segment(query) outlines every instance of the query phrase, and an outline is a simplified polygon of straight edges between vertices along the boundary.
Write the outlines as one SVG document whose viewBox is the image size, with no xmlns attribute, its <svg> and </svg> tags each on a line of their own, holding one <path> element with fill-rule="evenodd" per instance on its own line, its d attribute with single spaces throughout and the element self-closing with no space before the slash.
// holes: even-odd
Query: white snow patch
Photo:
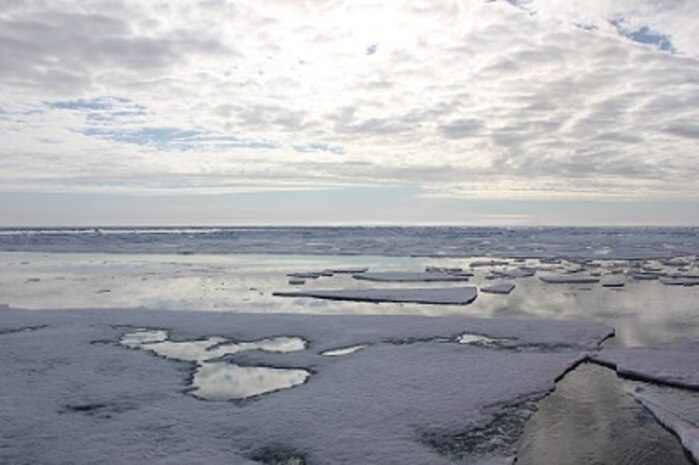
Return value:
<svg viewBox="0 0 699 465">
<path fill-rule="evenodd" d="M 358 345 L 330 350 L 325 351 L 320 354 L 326 356 L 342 356 L 351 354 L 363 349 L 368 346 L 364 344 L 362 345 Z"/>
</svg>

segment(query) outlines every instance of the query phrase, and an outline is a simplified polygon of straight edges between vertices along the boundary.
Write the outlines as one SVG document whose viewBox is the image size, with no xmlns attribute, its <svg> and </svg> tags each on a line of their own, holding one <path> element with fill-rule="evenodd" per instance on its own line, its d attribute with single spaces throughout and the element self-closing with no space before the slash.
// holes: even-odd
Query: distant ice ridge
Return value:
<svg viewBox="0 0 699 465">
<path fill-rule="evenodd" d="M 23 463 L 29 458 L 32 465 L 65 464 L 191 463 L 260 465 L 276 457 L 298 461 L 286 463 L 448 465 L 455 461 L 480 465 L 511 462 L 513 441 L 520 428 L 503 418 L 517 418 L 520 423 L 529 416 L 522 403 L 535 401 L 552 389 L 557 378 L 577 364 L 613 330 L 601 323 L 540 320 L 475 319 L 455 317 L 375 316 L 324 316 L 264 314 L 228 314 L 131 310 L 105 311 L 20 311 L 4 309 L 0 326 L 0 398 L 3 406 L 0 463 Z M 208 363 L 221 363 L 230 369 L 213 376 L 218 386 L 241 379 L 240 367 L 252 368 L 242 375 L 256 375 L 254 367 L 312 372 L 308 379 L 249 400 L 234 402 L 211 402 L 188 396 L 188 382 L 206 369 Z M 153 355 L 157 351 L 139 349 L 195 341 L 203 342 L 185 357 L 178 346 L 173 360 Z M 279 338 L 299 338 L 309 343 L 294 352 L 274 352 L 256 349 L 278 347 L 268 341 L 284 342 Z M 328 351 L 362 345 L 364 349 L 338 356 L 327 356 Z"/>
<path fill-rule="evenodd" d="M 494 257 L 488 261 L 471 265 L 476 266 L 483 263 L 492 266 L 502 257 L 605 259 L 639 259 L 656 258 L 686 260 L 682 257 L 699 255 L 699 228 L 562 228 L 544 227 L 515 228 L 473 227 L 225 227 L 127 228 L 96 227 L 92 228 L 0 228 L 0 250 L 9 251 L 120 253 L 256 253 L 321 254 L 450 257 Z"/>
</svg>

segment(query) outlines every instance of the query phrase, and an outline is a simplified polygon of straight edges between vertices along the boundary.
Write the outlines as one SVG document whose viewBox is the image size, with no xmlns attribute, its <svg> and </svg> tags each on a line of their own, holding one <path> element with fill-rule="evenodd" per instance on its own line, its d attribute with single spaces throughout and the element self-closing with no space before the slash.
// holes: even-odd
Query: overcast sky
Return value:
<svg viewBox="0 0 699 465">
<path fill-rule="evenodd" d="M 324 1 L 305 0 L 102 1 L 0 0 L 0 225 L 83 224 L 331 224 L 352 223 L 537 224 L 699 224 L 699 0 Z"/>
</svg>

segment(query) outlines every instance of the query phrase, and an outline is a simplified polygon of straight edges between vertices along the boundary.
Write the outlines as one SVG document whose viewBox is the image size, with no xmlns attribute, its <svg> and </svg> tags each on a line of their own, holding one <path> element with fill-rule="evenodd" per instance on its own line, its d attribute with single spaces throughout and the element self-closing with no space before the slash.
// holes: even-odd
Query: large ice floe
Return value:
<svg viewBox="0 0 699 465">
<path fill-rule="evenodd" d="M 387 302 L 456 305 L 462 305 L 470 303 L 477 298 L 477 287 L 450 287 L 448 288 L 373 288 L 326 290 L 316 290 L 276 292 L 272 295 L 283 297 L 308 297 L 322 299 L 380 303 Z"/>
<path fill-rule="evenodd" d="M 439 282 L 462 281 L 468 281 L 469 275 L 451 274 L 439 271 L 413 272 L 403 272 L 397 271 L 395 272 L 368 272 L 354 275 L 354 279 L 382 282 Z"/>
<path fill-rule="evenodd" d="M 186 464 L 385 464 L 430 465 L 511 463 L 514 443 L 534 403 L 552 389 L 556 380 L 577 364 L 613 330 L 601 323 L 541 320 L 472 319 L 459 317 L 286 315 L 282 314 L 229 314 L 132 310 L 26 311 L 3 309 L 0 325 L 0 463 L 58 464 Z M 249 389 L 244 380 L 252 377 L 264 390 Z M 239 385 L 238 394 L 230 396 L 229 385 Z"/>
</svg>

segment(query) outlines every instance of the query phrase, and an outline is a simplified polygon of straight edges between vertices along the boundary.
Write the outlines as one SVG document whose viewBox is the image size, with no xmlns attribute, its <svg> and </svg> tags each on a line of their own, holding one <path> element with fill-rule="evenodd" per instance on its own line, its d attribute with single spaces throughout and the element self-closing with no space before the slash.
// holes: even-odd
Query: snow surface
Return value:
<svg viewBox="0 0 699 465">
<path fill-rule="evenodd" d="M 368 272 L 352 276 L 356 279 L 381 282 L 439 282 L 462 281 L 468 281 L 468 276 L 443 273 L 444 272 L 431 271 L 427 272 Z"/>
<path fill-rule="evenodd" d="M 485 287 L 481 287 L 480 291 L 486 293 L 503 294 L 508 294 L 512 292 L 515 288 L 515 284 L 511 283 L 501 283 L 496 285 Z"/>
<path fill-rule="evenodd" d="M 453 305 L 463 305 L 473 302 L 477 296 L 477 289 L 473 287 L 451 287 L 449 288 L 375 288 L 332 290 L 314 290 L 286 292 L 274 292 L 273 296 L 288 297 L 308 297 L 335 300 L 345 300 L 361 302 L 392 302 Z"/>
<path fill-rule="evenodd" d="M 614 367 L 619 375 L 688 388 L 699 389 L 699 338 L 679 338 L 669 343 L 662 343 L 648 346 L 618 349 L 605 349 L 593 355 L 593 360 L 606 365 Z"/>
<path fill-rule="evenodd" d="M 612 332 L 611 328 L 596 322 L 416 317 L 412 316 L 320 316 L 269 314 L 229 314 L 135 310 L 23 311 L 1 308 L 0 339 L 0 464 L 179 464 L 192 463 L 253 465 L 275 457 L 298 457 L 310 464 L 386 464 L 427 465 L 507 463 L 511 452 L 465 456 L 457 462 L 431 447 L 425 438 L 459 438 L 472 429 L 485 428 L 500 412 L 540 397 L 554 387 L 554 381 Z M 212 363 L 229 363 L 228 377 L 235 380 L 237 367 L 289 368 L 311 373 L 304 383 L 240 402 L 204 401 L 186 393 L 200 363 L 171 360 L 122 344 L 124 334 L 141 331 L 166 331 L 173 342 L 225 340 L 231 345 L 289 337 L 309 341 L 305 350 L 283 353 L 250 350 L 229 354 Z M 453 339 L 464 333 L 507 339 L 516 344 L 543 347 L 537 350 L 502 350 L 465 344 L 432 342 L 432 338 Z M 323 351 L 362 344 L 368 347 L 347 357 L 323 357 Z M 142 342 L 143 347 L 161 342 Z"/>
</svg>

